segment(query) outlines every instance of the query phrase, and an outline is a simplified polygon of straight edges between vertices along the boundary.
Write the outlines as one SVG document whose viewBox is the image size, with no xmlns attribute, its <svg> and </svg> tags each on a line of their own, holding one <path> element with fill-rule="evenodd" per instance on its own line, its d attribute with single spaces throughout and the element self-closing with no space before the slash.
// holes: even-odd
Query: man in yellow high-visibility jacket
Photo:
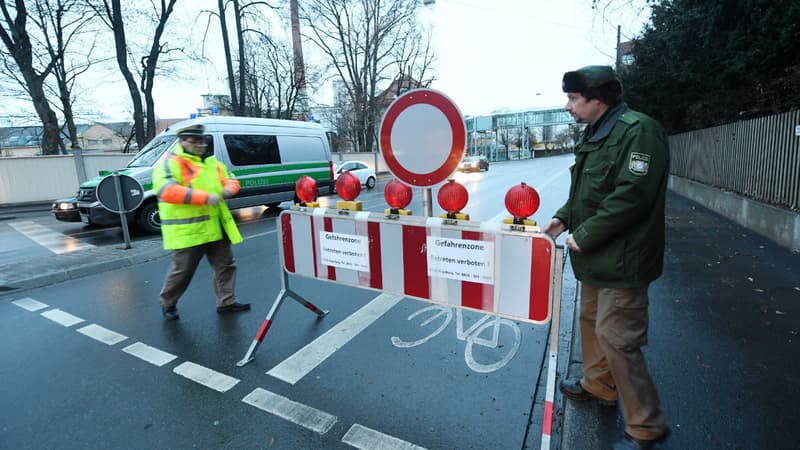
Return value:
<svg viewBox="0 0 800 450">
<path fill-rule="evenodd" d="M 166 320 L 175 320 L 179 318 L 176 304 L 190 283 L 201 258 L 205 255 L 214 270 L 214 287 L 218 313 L 236 312 L 250 310 L 250 304 L 237 303 L 234 291 L 235 287 L 236 267 L 230 244 L 240 243 L 243 239 L 223 198 L 229 198 L 239 191 L 240 183 L 229 174 L 228 169 L 211 154 L 206 154 L 207 145 L 203 125 L 194 125 L 178 130 L 179 141 L 172 153 L 156 165 L 153 172 L 153 191 L 157 193 L 164 249 L 173 250 L 173 261 L 160 295 L 162 313 Z"/>
</svg>

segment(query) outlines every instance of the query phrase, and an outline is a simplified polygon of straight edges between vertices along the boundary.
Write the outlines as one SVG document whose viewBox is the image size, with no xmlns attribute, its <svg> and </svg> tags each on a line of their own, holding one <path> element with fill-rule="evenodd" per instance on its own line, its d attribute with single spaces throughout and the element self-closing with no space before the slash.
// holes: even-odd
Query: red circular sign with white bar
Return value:
<svg viewBox="0 0 800 450">
<path fill-rule="evenodd" d="M 446 95 L 431 89 L 414 89 L 400 96 L 391 104 L 385 113 L 381 123 L 379 144 L 385 161 L 391 173 L 405 183 L 419 187 L 430 187 L 447 179 L 456 169 L 464 154 L 466 139 L 466 127 L 458 107 Z"/>
</svg>

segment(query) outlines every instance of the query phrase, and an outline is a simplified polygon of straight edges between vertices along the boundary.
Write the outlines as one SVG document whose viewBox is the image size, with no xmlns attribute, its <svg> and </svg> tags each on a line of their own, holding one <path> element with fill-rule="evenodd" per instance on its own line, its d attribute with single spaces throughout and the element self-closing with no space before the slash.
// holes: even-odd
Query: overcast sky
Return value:
<svg viewBox="0 0 800 450">
<path fill-rule="evenodd" d="M 517 109 L 532 107 L 562 106 L 566 99 L 560 89 L 561 77 L 565 71 L 591 64 L 613 64 L 617 37 L 617 25 L 622 26 L 622 41 L 639 34 L 649 14 L 628 6 L 604 13 L 591 9 L 591 0 L 437 0 L 420 11 L 420 21 L 433 29 L 433 43 L 437 56 L 436 71 L 437 79 L 432 86 L 452 99 L 464 115 L 483 115 L 502 108 Z M 218 52 L 217 63 L 209 66 L 183 65 L 182 71 L 194 73 L 193 80 L 157 77 L 155 83 L 156 114 L 162 118 L 184 118 L 202 106 L 201 94 L 226 94 L 224 62 Z M 105 116 L 102 120 L 130 120 L 131 108 L 126 88 L 121 82 L 107 79 L 91 83 L 91 101 Z M 217 0 L 183 0 L 177 13 L 184 23 L 191 23 L 199 8 L 216 9 Z M 319 104 L 331 104 L 333 100 L 332 90 L 324 85 L 312 99 Z M 11 104 L 5 102 L 0 108 L 0 116 L 10 116 L 13 112 Z M 308 43 L 303 48 L 307 59 L 313 61 L 313 47 Z M 193 11 L 188 10 L 186 1 L 191 3 Z M 203 27 L 195 23 L 195 31 Z"/>
</svg>

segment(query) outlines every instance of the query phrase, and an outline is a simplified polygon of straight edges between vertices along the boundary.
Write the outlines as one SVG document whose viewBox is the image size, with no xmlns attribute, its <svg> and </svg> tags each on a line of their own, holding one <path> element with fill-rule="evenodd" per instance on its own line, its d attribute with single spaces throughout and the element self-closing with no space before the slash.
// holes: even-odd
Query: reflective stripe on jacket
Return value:
<svg viewBox="0 0 800 450">
<path fill-rule="evenodd" d="M 571 168 L 572 182 L 568 201 L 555 215 L 571 232 L 582 252 L 570 252 L 575 278 L 598 287 L 623 288 L 634 288 L 643 286 L 659 277 L 663 269 L 664 241 L 664 215 L 666 188 L 669 171 L 669 154 L 667 138 L 661 126 L 652 118 L 629 109 L 624 102 L 608 111 L 595 127 L 588 128 L 577 147 L 575 164 Z"/>
<path fill-rule="evenodd" d="M 206 204 L 209 194 L 217 194 L 222 200 L 224 188 L 235 195 L 239 190 L 239 182 L 230 176 L 226 167 L 212 156 L 202 158 L 185 152 L 178 143 L 172 154 L 157 163 L 153 172 L 153 189 L 159 200 L 159 211 L 164 249 L 181 249 L 223 239 L 223 230 L 232 243 L 240 243 L 243 239 L 224 200 L 213 206 Z"/>
</svg>

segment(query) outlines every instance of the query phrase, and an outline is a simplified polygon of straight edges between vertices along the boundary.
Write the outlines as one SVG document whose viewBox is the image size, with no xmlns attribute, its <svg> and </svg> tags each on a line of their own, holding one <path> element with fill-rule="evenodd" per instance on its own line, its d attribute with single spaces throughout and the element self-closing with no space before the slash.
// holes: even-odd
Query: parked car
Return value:
<svg viewBox="0 0 800 450">
<path fill-rule="evenodd" d="M 463 158 L 458 167 L 458 170 L 463 172 L 470 171 L 474 171 L 489 170 L 489 163 L 488 159 L 484 156 L 468 156 Z"/>
<path fill-rule="evenodd" d="M 57 220 L 69 222 L 80 222 L 81 220 L 77 204 L 77 198 L 75 197 L 56 200 L 52 205 L 51 210 Z"/>
<path fill-rule="evenodd" d="M 366 164 L 359 161 L 343 161 L 334 165 L 334 181 L 338 179 L 339 175 L 345 171 L 348 171 L 359 178 L 361 184 L 366 186 L 369 189 L 373 189 L 376 184 L 376 176 L 375 171 Z"/>
</svg>

